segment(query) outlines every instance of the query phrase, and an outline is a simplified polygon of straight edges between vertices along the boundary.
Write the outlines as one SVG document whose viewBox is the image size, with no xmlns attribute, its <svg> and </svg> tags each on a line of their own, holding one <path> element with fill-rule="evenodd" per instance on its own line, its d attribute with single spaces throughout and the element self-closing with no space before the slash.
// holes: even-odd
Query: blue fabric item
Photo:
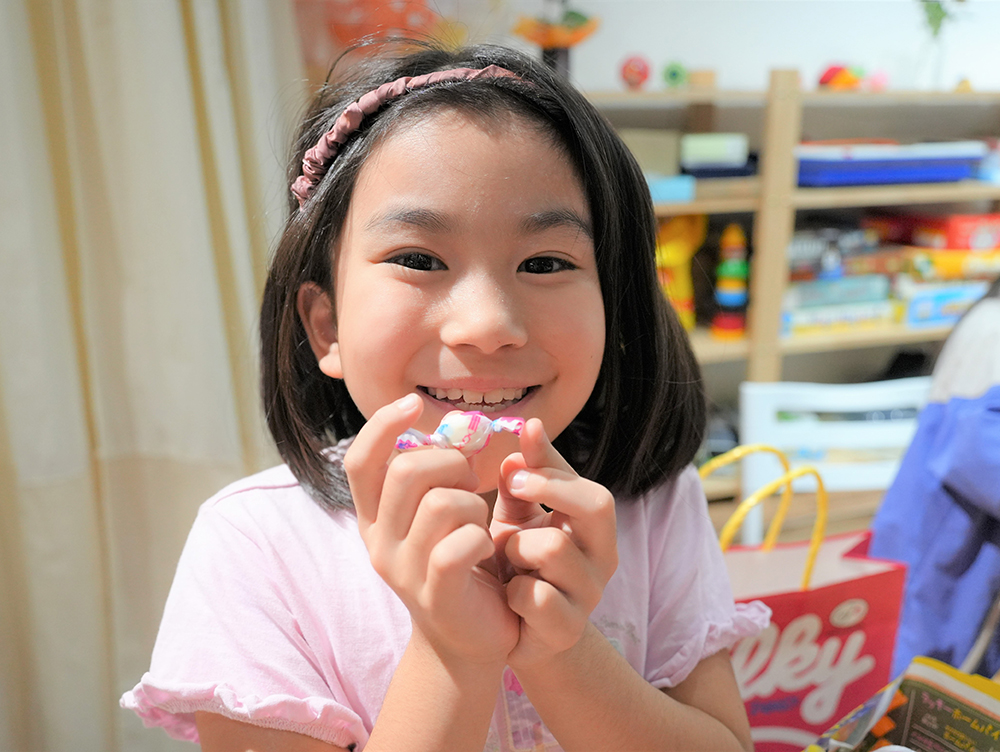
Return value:
<svg viewBox="0 0 1000 752">
<path fill-rule="evenodd" d="M 994 386 L 978 399 L 953 398 L 945 403 L 929 403 L 920 415 L 917 432 L 872 524 L 871 555 L 907 562 L 909 571 L 893 663 L 893 675 L 901 673 L 915 655 L 926 655 L 957 666 L 970 650 L 988 610 L 1000 587 L 1000 385 Z M 990 676 L 1000 668 L 1000 635 L 995 635 L 979 671 Z"/>
</svg>

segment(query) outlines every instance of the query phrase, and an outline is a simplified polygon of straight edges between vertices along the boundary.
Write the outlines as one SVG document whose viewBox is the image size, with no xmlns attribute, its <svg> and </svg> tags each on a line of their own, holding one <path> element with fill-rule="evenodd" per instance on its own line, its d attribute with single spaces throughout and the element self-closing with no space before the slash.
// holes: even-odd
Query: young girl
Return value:
<svg viewBox="0 0 1000 752">
<path fill-rule="evenodd" d="M 263 395 L 269 427 L 287 464 L 236 483 L 204 504 L 187 542 L 165 610 L 150 670 L 121 703 L 175 737 L 201 742 L 204 750 L 748 750 L 752 742 L 726 648 L 767 624 L 764 606 L 735 606 L 697 476 L 689 465 L 703 434 L 704 412 L 698 369 L 682 329 L 658 288 L 654 266 L 654 215 L 641 172 L 609 125 L 580 94 L 550 71 L 510 49 L 479 47 L 448 53 L 431 49 L 367 62 L 348 81 L 324 88 L 304 122 L 292 162 L 290 215 L 270 270 L 261 315 Z M 528 419 L 519 437 L 501 432 L 471 459 L 454 449 L 395 450 L 396 437 L 411 427 L 429 434 L 446 413 L 457 410 Z"/>
</svg>

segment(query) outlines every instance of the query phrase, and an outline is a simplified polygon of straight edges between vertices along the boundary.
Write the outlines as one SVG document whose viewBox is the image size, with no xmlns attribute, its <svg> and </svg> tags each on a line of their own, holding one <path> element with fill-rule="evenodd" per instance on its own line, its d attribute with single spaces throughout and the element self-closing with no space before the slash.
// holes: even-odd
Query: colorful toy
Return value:
<svg viewBox="0 0 1000 752">
<path fill-rule="evenodd" d="M 854 91 L 863 90 L 876 92 L 885 90 L 888 86 L 889 81 L 888 76 L 884 71 L 877 71 L 867 75 L 863 68 L 856 67 L 849 67 L 841 65 L 830 65 L 821 75 L 818 82 L 819 88 L 840 91 Z"/>
<path fill-rule="evenodd" d="M 568 75 L 568 65 L 569 49 L 590 36 L 599 26 L 598 19 L 568 8 L 568 2 L 564 0 L 561 5 L 563 11 L 560 19 L 555 22 L 542 18 L 521 16 L 514 27 L 513 32 L 525 39 L 541 47 L 545 62 Z"/>
<path fill-rule="evenodd" d="M 414 429 L 409 429 L 398 437 L 395 446 L 397 450 L 403 451 L 420 447 L 456 448 L 466 457 L 473 456 L 486 447 L 492 435 L 501 431 L 506 431 L 519 436 L 525 424 L 525 419 L 517 417 L 501 417 L 495 420 L 491 420 L 481 412 L 475 411 L 462 412 L 456 410 L 446 414 L 433 434 L 428 435 Z"/>
<path fill-rule="evenodd" d="M 641 56 L 635 55 L 627 58 L 623 63 L 620 70 L 620 74 L 628 89 L 633 90 L 640 90 L 648 78 L 650 73 L 650 66 L 647 60 Z"/>
<path fill-rule="evenodd" d="M 852 69 L 842 65 L 832 65 L 827 68 L 820 77 L 818 82 L 820 87 L 833 90 L 856 90 L 860 89 L 864 74 L 860 69 Z"/>
<path fill-rule="evenodd" d="M 675 309 L 684 327 L 690 331 L 695 326 L 694 292 L 691 274 L 691 260 L 706 238 L 708 220 L 706 215 L 680 215 L 661 222 L 657 236 L 656 263 L 661 287 Z"/>
<path fill-rule="evenodd" d="M 711 332 L 712 336 L 718 339 L 738 339 L 744 335 L 746 322 L 745 312 L 748 298 L 747 291 L 748 265 L 745 233 L 739 224 L 733 222 L 724 229 L 720 242 L 720 262 L 716 270 L 717 283 L 715 295 L 719 308 L 712 321 Z"/>
<path fill-rule="evenodd" d="M 663 77 L 666 84 L 671 88 L 676 88 L 687 83 L 688 79 L 688 73 L 686 68 L 679 62 L 671 62 L 664 68 Z"/>
</svg>

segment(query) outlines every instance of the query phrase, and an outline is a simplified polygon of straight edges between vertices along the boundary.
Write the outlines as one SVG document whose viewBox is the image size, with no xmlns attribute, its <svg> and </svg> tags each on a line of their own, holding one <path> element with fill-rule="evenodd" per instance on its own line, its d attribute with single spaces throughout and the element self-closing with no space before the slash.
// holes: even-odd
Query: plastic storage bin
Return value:
<svg viewBox="0 0 1000 752">
<path fill-rule="evenodd" d="M 903 183 L 952 182 L 976 177 L 981 162 L 989 148 L 980 140 L 902 145 L 886 144 L 859 144 L 841 145 L 803 144 L 796 147 L 795 153 L 799 160 L 798 185 L 809 187 Z"/>
</svg>

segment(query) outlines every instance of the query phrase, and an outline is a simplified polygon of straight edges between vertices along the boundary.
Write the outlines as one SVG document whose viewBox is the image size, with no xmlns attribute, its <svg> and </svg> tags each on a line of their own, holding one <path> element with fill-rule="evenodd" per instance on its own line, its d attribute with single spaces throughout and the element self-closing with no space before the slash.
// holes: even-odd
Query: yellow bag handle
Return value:
<svg viewBox="0 0 1000 752">
<path fill-rule="evenodd" d="M 702 480 L 719 468 L 732 464 L 750 454 L 760 452 L 769 452 L 775 454 L 782 465 L 784 473 L 788 474 L 791 470 L 789 461 L 784 452 L 770 445 L 757 443 L 739 446 L 708 461 L 699 468 L 699 474 Z M 768 552 L 774 547 L 791 503 L 793 493 L 791 483 L 788 483 L 783 491 L 779 506 L 771 523 L 760 549 Z"/>
<path fill-rule="evenodd" d="M 801 585 L 802 590 L 808 589 L 816 558 L 825 535 L 828 512 L 828 495 L 819 472 L 812 466 L 802 466 L 787 473 L 762 487 L 742 501 L 720 532 L 719 539 L 723 552 L 727 549 L 749 510 L 761 502 L 784 485 L 791 489 L 791 480 L 806 475 L 813 475 L 817 483 L 816 499 L 817 505 L 817 514 L 811 538 Z"/>
</svg>

